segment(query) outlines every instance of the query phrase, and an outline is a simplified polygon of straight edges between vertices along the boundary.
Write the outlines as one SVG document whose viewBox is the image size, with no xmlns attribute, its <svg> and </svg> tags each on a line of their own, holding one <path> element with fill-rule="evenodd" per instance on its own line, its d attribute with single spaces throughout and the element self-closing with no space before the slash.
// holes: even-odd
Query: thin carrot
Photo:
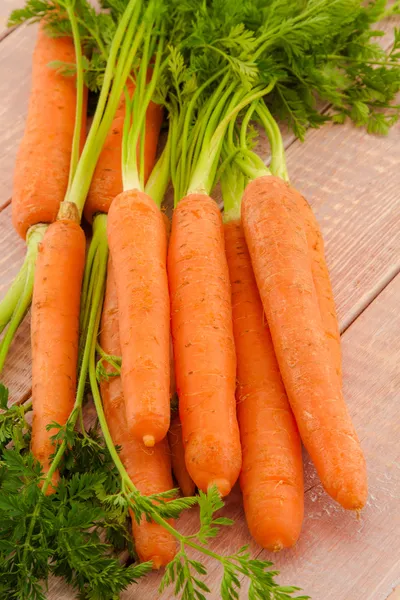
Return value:
<svg viewBox="0 0 400 600">
<path fill-rule="evenodd" d="M 101 392 L 105 414 L 114 444 L 120 446 L 120 457 L 131 479 L 141 493 L 148 495 L 173 489 L 168 444 L 165 439 L 150 449 L 145 447 L 127 428 L 121 378 L 114 375 L 107 380 L 103 379 L 101 383 Z M 175 539 L 163 527 L 144 518 L 139 525 L 132 515 L 132 528 L 137 552 L 141 561 L 152 561 L 155 569 L 164 566 L 173 559 L 176 549 Z M 110 258 L 108 266 L 106 291 L 101 324 L 100 343 L 104 351 L 111 355 L 120 356 L 120 349 L 118 312 L 118 303 L 114 272 Z M 112 374 L 113 369 L 111 365 L 105 364 L 106 369 Z"/>
<path fill-rule="evenodd" d="M 77 221 L 72 218 L 61 218 L 49 226 L 40 245 L 37 261 L 32 304 L 32 399 L 34 416 L 32 426 L 32 451 L 43 467 L 45 473 L 49 470 L 50 457 L 54 452 L 54 446 L 49 438 L 58 431 L 54 429 L 47 431 L 47 426 L 53 422 L 64 425 L 71 412 L 75 400 L 78 347 L 80 296 L 85 257 L 85 236 Z M 59 477 L 56 472 L 52 482 L 54 487 Z"/>
<path fill-rule="evenodd" d="M 166 269 L 167 239 L 163 216 L 155 202 L 143 192 L 134 189 L 122 193 L 113 201 L 108 214 L 108 240 L 114 264 L 118 264 L 115 275 L 120 311 L 120 327 L 122 362 L 122 377 L 128 426 L 135 436 L 149 446 L 162 440 L 166 435 L 169 427 L 169 365 L 170 323 L 168 285 Z"/>
<path fill-rule="evenodd" d="M 323 237 L 318 223 L 314 214 L 310 206 L 307 201 L 302 195 L 298 194 L 299 206 L 301 210 L 303 217 L 311 261 L 313 279 L 318 299 L 319 306 L 327 340 L 335 365 L 336 370 L 340 380 L 342 379 L 342 365 L 340 333 L 335 304 L 329 272 L 325 257 Z"/>
<path fill-rule="evenodd" d="M 246 240 L 285 387 L 304 443 L 316 467 L 326 491 L 344 507 L 350 509 L 360 509 L 365 505 L 367 494 L 367 481 L 365 460 L 344 400 L 333 357 L 327 344 L 311 270 L 311 261 L 297 192 L 279 178 L 266 176 L 255 179 L 246 187 L 242 208 L 242 217 Z"/>
<path fill-rule="evenodd" d="M 121 164 L 122 158 L 122 142 L 125 113 L 125 96 L 123 93 L 118 108 L 98 161 L 84 209 L 84 214 L 87 220 L 91 222 L 95 213 L 100 212 L 107 213 L 113 200 L 123 189 Z M 155 163 L 159 134 L 163 119 L 163 111 L 160 105 L 150 102 L 146 112 L 145 127 L 145 147 L 144 170 L 145 183 L 147 181 Z M 127 83 L 128 92 L 132 96 L 135 86 L 130 79 Z"/>
<path fill-rule="evenodd" d="M 237 358 L 237 408 L 243 456 L 243 463 L 240 478 L 246 518 L 251 533 L 256 542 L 268 550 L 275 551 L 292 546 L 297 540 L 300 534 L 304 510 L 303 472 L 300 436 L 283 384 L 252 268 L 240 220 L 225 222 L 225 244 L 232 289 L 233 326 Z"/>
<path fill-rule="evenodd" d="M 171 455 L 172 469 L 176 480 L 183 495 L 187 497 L 195 495 L 196 486 L 188 472 L 185 461 L 185 455 L 182 434 L 182 426 L 180 420 L 178 411 L 175 411 L 171 417 L 171 422 L 168 434 L 168 438 Z"/>
<path fill-rule="evenodd" d="M 222 219 L 217 205 L 209 196 L 202 194 L 191 194 L 180 201 L 174 211 L 168 259 L 168 268 L 171 298 L 172 335 L 173 339 L 177 387 L 187 469 L 194 482 L 204 492 L 210 485 L 216 485 L 222 495 L 228 494 L 238 477 L 241 466 L 241 454 L 239 432 L 236 416 L 235 395 L 236 361 L 233 335 L 229 275 L 225 255 Z"/>
<path fill-rule="evenodd" d="M 25 238 L 29 228 L 39 223 L 50 223 L 55 220 L 58 210 L 67 190 L 75 121 L 76 99 L 76 78 L 62 75 L 48 65 L 53 61 L 75 63 L 74 43 L 71 37 L 48 37 L 42 25 L 39 30 L 33 57 L 32 74 L 32 85 L 25 131 L 17 155 L 14 177 L 12 205 L 12 217 L 14 226 L 21 237 Z M 82 132 L 85 133 L 86 111 L 86 89 L 84 99 Z"/>
</svg>

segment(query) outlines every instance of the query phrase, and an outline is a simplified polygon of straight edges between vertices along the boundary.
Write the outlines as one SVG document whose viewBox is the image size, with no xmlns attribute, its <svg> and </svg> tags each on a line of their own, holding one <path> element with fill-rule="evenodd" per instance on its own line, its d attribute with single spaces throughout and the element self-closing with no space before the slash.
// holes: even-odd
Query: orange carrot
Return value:
<svg viewBox="0 0 400 600">
<path fill-rule="evenodd" d="M 180 201 L 173 214 L 171 238 L 169 247 L 168 266 L 171 300 L 172 335 L 173 341 L 180 416 L 182 424 L 186 466 L 191 477 L 198 487 L 205 492 L 210 485 L 216 485 L 222 495 L 228 494 L 239 476 L 241 465 L 241 453 L 239 431 L 236 415 L 235 396 L 236 363 L 233 334 L 229 274 L 225 255 L 222 219 L 217 204 L 208 196 L 201 194 L 191 194 Z"/>
<path fill-rule="evenodd" d="M 170 326 L 168 285 L 166 269 L 167 237 L 162 213 L 151 198 L 137 189 L 121 193 L 112 203 L 108 217 L 108 241 L 113 262 L 118 265 L 115 275 L 119 303 L 122 364 L 122 379 L 128 427 L 138 440 L 143 440 L 146 446 L 151 446 L 165 438 L 169 428 L 170 416 L 169 378 L 170 374 L 169 360 Z"/>
<path fill-rule="evenodd" d="M 196 487 L 187 470 L 185 460 L 184 448 L 182 434 L 182 427 L 179 416 L 179 414 L 176 410 L 171 417 L 171 424 L 168 434 L 168 438 L 171 455 L 172 469 L 176 480 L 184 497 L 194 496 Z"/>
<path fill-rule="evenodd" d="M 137 440 L 127 428 L 121 378 L 115 376 L 101 382 L 101 391 L 104 409 L 110 431 L 114 444 L 121 447 L 120 454 L 121 459 L 127 471 L 133 482 L 142 494 L 148 495 L 173 489 L 168 444 L 166 439 L 151 448 L 146 448 L 142 442 Z M 154 568 L 164 566 L 173 559 L 176 549 L 175 539 L 163 527 L 144 518 L 139 525 L 132 515 L 132 529 L 138 555 L 141 561 L 153 561 Z M 117 292 L 111 259 L 109 258 L 106 291 L 101 326 L 100 343 L 104 351 L 112 355 L 120 355 L 120 351 Z M 112 372 L 111 365 L 105 365 L 108 371 Z"/>
<path fill-rule="evenodd" d="M 298 194 L 299 204 L 303 217 L 311 261 L 312 273 L 322 319 L 328 344 L 334 360 L 336 371 L 341 381 L 342 378 L 342 367 L 340 333 L 334 298 L 328 269 L 325 257 L 323 237 L 317 221 L 311 208 L 304 197 Z"/>
<path fill-rule="evenodd" d="M 76 98 L 76 78 L 63 76 L 47 65 L 54 60 L 70 63 L 75 63 L 75 54 L 73 40 L 68 37 L 57 38 L 49 37 L 41 26 L 33 57 L 32 85 L 28 113 L 24 135 L 19 148 L 15 166 L 12 206 L 12 217 L 14 226 L 20 236 L 24 238 L 30 226 L 40 223 L 50 223 L 54 221 L 67 190 L 75 120 Z M 86 93 L 85 96 L 82 132 L 85 133 L 86 111 Z"/>
<path fill-rule="evenodd" d="M 70 414 L 75 401 L 78 348 L 80 296 L 85 259 L 85 235 L 76 220 L 65 218 L 54 222 L 48 227 L 40 246 L 37 262 L 33 294 L 31 335 L 32 339 L 32 400 L 33 404 L 32 447 L 33 454 L 41 463 L 46 474 L 50 463 L 49 456 L 54 453 L 54 447 L 50 439 L 56 432 L 55 428 L 47 432 L 46 427 L 53 422 L 64 425 Z M 57 483 L 58 475 L 54 474 L 53 486 Z"/>
<path fill-rule="evenodd" d="M 245 190 L 242 206 L 242 217 L 246 240 L 283 380 L 303 441 L 316 467 L 326 491 L 346 509 L 360 509 L 365 505 L 367 494 L 367 481 L 365 460 L 345 403 L 333 358 L 328 347 L 311 270 L 311 261 L 297 192 L 279 178 L 266 176 L 253 180 Z"/>
<path fill-rule="evenodd" d="M 296 423 L 287 398 L 277 362 L 269 330 L 253 272 L 241 222 L 233 220 L 225 224 L 225 241 L 232 291 L 233 326 L 237 358 L 237 408 L 243 456 L 243 464 L 240 478 L 246 518 L 251 534 L 258 544 L 272 552 L 293 546 L 300 534 L 304 510 L 304 496 L 301 442 Z"/>
<path fill-rule="evenodd" d="M 84 209 L 84 214 L 87 220 L 91 222 L 94 214 L 98 212 L 107 213 L 113 200 L 123 190 L 121 165 L 123 128 L 125 115 L 125 96 L 123 95 L 114 118 L 110 131 L 107 137 L 98 161 Z M 145 147 L 144 175 L 146 183 L 155 163 L 159 134 L 163 119 L 163 111 L 160 105 L 150 102 L 146 114 Z M 135 87 L 131 80 L 127 85 L 131 96 Z"/>
</svg>

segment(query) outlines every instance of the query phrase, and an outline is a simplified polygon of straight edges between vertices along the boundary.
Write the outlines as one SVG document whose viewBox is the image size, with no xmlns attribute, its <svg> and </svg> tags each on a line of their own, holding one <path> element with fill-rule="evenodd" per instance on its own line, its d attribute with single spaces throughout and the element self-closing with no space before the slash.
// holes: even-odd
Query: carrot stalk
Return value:
<svg viewBox="0 0 400 600">
<path fill-rule="evenodd" d="M 239 474 L 241 465 L 241 452 L 235 405 L 235 389 L 236 365 L 232 325 L 229 275 L 225 256 L 222 219 L 216 203 L 208 196 L 201 194 L 192 194 L 180 201 L 173 215 L 168 261 L 168 267 L 171 301 L 172 333 L 176 371 L 176 379 L 187 469 L 194 482 L 203 492 L 213 485 L 217 486 L 222 495 L 228 494 Z"/>
<path fill-rule="evenodd" d="M 340 380 L 342 376 L 340 334 L 334 298 L 328 268 L 326 263 L 322 233 L 312 210 L 305 198 L 298 193 L 299 208 L 302 213 L 311 262 L 312 273 L 322 319 L 328 344 L 335 363 L 335 367 Z M 282 136 L 278 125 L 263 101 L 257 104 L 257 112 L 270 140 L 272 155 L 270 168 L 272 173 L 289 182 Z"/>
<path fill-rule="evenodd" d="M 200 112 L 202 124 L 193 128 L 190 141 L 183 139 L 179 163 L 173 167 L 175 179 L 174 184 L 180 193 L 189 192 L 176 206 L 173 214 L 172 229 L 168 258 L 168 266 L 171 300 L 171 319 L 180 417 L 182 425 L 186 465 L 191 478 L 203 492 L 215 484 L 222 495 L 227 495 L 238 478 L 241 466 L 241 452 L 235 402 L 236 361 L 233 334 L 229 276 L 225 253 L 222 219 L 217 204 L 207 195 L 212 188 L 225 134 L 229 124 L 243 108 L 267 92 L 271 86 L 259 86 L 250 92 L 235 92 L 235 84 L 228 76 L 224 76 Z M 183 117 L 183 131 L 189 133 L 192 104 Z M 215 79 L 214 75 L 202 87 L 203 91 Z M 193 143 L 199 147 L 199 151 L 193 150 Z"/>
<path fill-rule="evenodd" d="M 350 509 L 360 509 L 365 505 L 367 494 L 367 484 L 365 460 L 344 400 L 334 360 L 328 347 L 312 275 L 311 264 L 306 235 L 297 192 L 277 177 L 261 177 L 248 184 L 243 198 L 242 215 L 245 234 L 257 282 L 286 390 L 304 443 L 316 467 L 326 491 L 344 507 Z"/>
<path fill-rule="evenodd" d="M 111 205 L 108 217 L 108 237 L 111 255 L 118 266 L 115 275 L 120 311 L 120 327 L 122 362 L 122 375 L 128 428 L 149 447 L 165 438 L 169 427 L 169 337 L 170 325 L 168 283 L 166 271 L 167 237 L 162 213 L 152 199 L 143 192 L 133 190 L 121 193 Z"/>
<path fill-rule="evenodd" d="M 188 472 L 185 461 L 185 456 L 182 432 L 182 426 L 179 417 L 178 411 L 175 411 L 171 418 L 171 422 L 168 434 L 168 439 L 171 456 L 172 469 L 176 480 L 183 496 L 188 497 L 194 496 L 196 488 L 196 486 Z"/>
<path fill-rule="evenodd" d="M 243 457 L 243 462 L 240 479 L 246 518 L 250 532 L 258 544 L 272 552 L 293 546 L 300 534 L 304 509 L 303 469 L 300 437 L 281 377 L 272 341 L 255 279 L 240 219 L 224 223 L 226 252 L 232 289 L 233 327 L 237 357 L 237 410 Z"/>
<path fill-rule="evenodd" d="M 151 495 L 173 489 L 168 444 L 165 439 L 151 448 L 146 448 L 142 441 L 138 440 L 127 427 L 121 379 L 118 375 L 107 378 L 103 378 L 100 383 L 101 393 L 105 415 L 114 444 L 120 447 L 120 457 L 132 481 L 140 492 L 145 495 Z M 132 515 L 132 528 L 136 550 L 141 561 L 152 561 L 153 568 L 164 566 L 174 558 L 176 547 L 176 543 L 172 535 L 161 526 L 153 522 L 147 522 L 144 516 L 139 524 Z M 113 355 L 119 355 L 121 350 L 119 339 L 118 302 L 115 278 L 111 260 L 108 262 L 107 282 L 100 333 L 100 343 L 104 352 Z M 105 367 L 111 374 L 114 370 L 111 365 L 106 363 Z"/>
<path fill-rule="evenodd" d="M 71 220 L 61 219 L 49 226 L 39 247 L 32 304 L 32 397 L 34 416 L 32 426 L 32 452 L 41 463 L 46 473 L 49 469 L 50 457 L 55 451 L 50 438 L 56 432 L 47 430 L 47 426 L 55 423 L 65 425 L 74 404 L 76 384 L 76 367 L 78 353 L 79 311 L 81 287 L 85 258 L 85 236 L 79 225 Z M 59 477 L 55 474 L 52 482 L 54 487 Z"/>
<path fill-rule="evenodd" d="M 18 151 L 14 174 L 12 205 L 12 216 L 14 227 L 24 239 L 30 226 L 40 223 L 52 223 L 56 218 L 58 210 L 67 190 L 68 184 L 74 134 L 78 89 L 76 78 L 66 77 L 50 67 L 49 63 L 56 61 L 75 63 L 74 41 L 68 37 L 49 37 L 42 25 L 39 30 L 32 63 L 32 85 L 25 131 Z M 86 119 L 86 112 L 82 89 L 80 107 L 80 117 L 83 125 Z"/>
</svg>

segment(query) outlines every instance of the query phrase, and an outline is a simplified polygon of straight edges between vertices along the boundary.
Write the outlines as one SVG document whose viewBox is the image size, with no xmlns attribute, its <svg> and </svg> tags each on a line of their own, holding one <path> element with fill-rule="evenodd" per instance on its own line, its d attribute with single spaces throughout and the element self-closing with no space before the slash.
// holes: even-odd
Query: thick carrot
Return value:
<svg viewBox="0 0 400 600">
<path fill-rule="evenodd" d="M 145 447 L 143 443 L 135 438 L 127 428 L 121 378 L 115 376 L 101 382 L 101 391 L 104 409 L 110 431 L 114 444 L 121 447 L 120 454 L 121 459 L 130 477 L 141 493 L 148 495 L 173 489 L 168 444 L 165 439 L 150 449 Z M 143 519 L 139 525 L 132 515 L 132 528 L 137 552 L 141 561 L 152 561 L 155 569 L 165 565 L 173 559 L 176 549 L 175 539 L 164 528 L 157 524 Z M 103 309 L 100 339 L 100 343 L 104 351 L 110 354 L 120 356 L 120 350 L 117 291 L 115 283 L 114 270 L 109 258 L 106 291 Z M 105 365 L 108 371 L 113 372 L 111 365 Z"/>
<path fill-rule="evenodd" d="M 33 294 L 31 335 L 32 339 L 32 392 L 33 412 L 32 435 L 32 451 L 43 467 L 45 474 L 49 468 L 49 456 L 54 453 L 54 447 L 50 439 L 56 432 L 55 428 L 47 432 L 46 427 L 53 422 L 64 425 L 70 414 L 75 400 L 79 326 L 79 313 L 81 286 L 85 259 L 85 236 L 78 223 L 74 220 L 60 219 L 49 226 L 40 245 L 37 261 Z M 53 485 L 57 483 L 58 475 L 54 474 Z"/>
<path fill-rule="evenodd" d="M 182 426 L 180 420 L 178 411 L 175 411 L 171 418 L 171 424 L 168 434 L 168 438 L 171 455 L 172 469 L 176 480 L 184 497 L 194 496 L 196 487 L 186 468 L 184 448 L 182 433 Z"/>
<path fill-rule="evenodd" d="M 311 208 L 305 198 L 300 194 L 298 194 L 299 206 L 302 212 L 311 260 L 312 273 L 322 319 L 328 344 L 334 360 L 336 371 L 341 381 L 342 378 L 342 366 L 340 333 L 335 304 L 328 268 L 326 263 L 323 238 L 319 225 Z"/>
<path fill-rule="evenodd" d="M 239 476 L 241 465 L 240 437 L 236 415 L 235 396 L 236 363 L 233 333 L 229 276 L 224 247 L 223 224 L 217 204 L 208 196 L 201 194 L 191 194 L 180 201 L 173 215 L 168 261 L 168 268 L 171 298 L 172 333 L 176 372 L 176 379 L 185 450 L 186 465 L 191 478 L 202 491 L 215 484 L 222 495 L 228 494 Z"/>
<path fill-rule="evenodd" d="M 160 441 L 167 435 L 170 419 L 170 405 L 169 386 L 170 324 L 168 283 L 166 267 L 167 241 L 165 224 L 161 211 L 150 197 L 138 190 L 131 190 L 117 195 L 110 208 L 108 218 L 108 240 L 113 263 L 119 266 L 115 271 L 116 286 L 118 294 L 122 361 L 122 379 L 128 427 L 131 432 L 149 447 Z"/>
<path fill-rule="evenodd" d="M 12 204 L 12 217 L 14 226 L 20 236 L 24 238 L 30 226 L 40 223 L 50 223 L 54 221 L 67 190 L 75 119 L 76 97 L 76 78 L 64 76 L 47 65 L 54 60 L 70 63 L 75 63 L 75 52 L 72 38 L 66 37 L 59 38 L 49 37 L 40 27 L 33 57 L 32 85 L 25 131 L 17 155 L 14 177 Z M 85 133 L 86 111 L 86 93 L 85 96 L 82 133 Z"/>
<path fill-rule="evenodd" d="M 98 212 L 107 213 L 114 198 L 120 194 L 123 190 L 121 165 L 123 128 L 125 115 L 125 96 L 123 95 L 114 118 L 110 131 L 107 137 L 98 161 L 84 209 L 84 214 L 87 220 L 91 222 L 94 214 Z M 160 105 L 150 102 L 146 114 L 144 176 L 146 182 L 153 168 L 155 161 L 160 130 L 163 119 L 163 111 Z M 134 90 L 134 83 L 130 80 L 127 85 L 131 96 Z"/>
<path fill-rule="evenodd" d="M 250 531 L 257 543 L 271 551 L 276 551 L 293 546 L 300 534 L 304 510 L 304 498 L 301 442 L 296 423 L 287 398 L 254 275 L 241 222 L 234 220 L 224 224 L 225 244 L 232 290 L 233 327 L 237 357 L 237 410 L 242 444 L 243 462 L 240 478 L 246 518 Z"/>
<path fill-rule="evenodd" d="M 245 190 L 242 206 L 242 217 L 246 240 L 283 380 L 303 441 L 316 467 L 326 491 L 344 507 L 350 509 L 360 509 L 365 505 L 367 494 L 367 481 L 365 460 L 343 396 L 333 357 L 328 347 L 312 275 L 310 259 L 302 214 L 299 208 L 298 192 L 276 177 L 261 177 L 252 181 Z"/>
</svg>

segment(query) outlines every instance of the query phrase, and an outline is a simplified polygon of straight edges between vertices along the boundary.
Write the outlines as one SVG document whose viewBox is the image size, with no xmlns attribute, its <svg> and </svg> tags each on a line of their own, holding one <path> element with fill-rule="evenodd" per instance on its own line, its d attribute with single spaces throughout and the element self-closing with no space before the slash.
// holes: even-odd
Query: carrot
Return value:
<svg viewBox="0 0 400 600">
<path fill-rule="evenodd" d="M 186 465 L 191 478 L 202 491 L 215 484 L 222 495 L 228 494 L 238 477 L 241 466 L 241 452 L 238 426 L 236 417 L 235 396 L 236 363 L 233 334 L 229 277 L 225 254 L 222 219 L 217 205 L 209 196 L 202 194 L 191 194 L 180 201 L 173 214 L 168 260 L 168 268 L 171 298 L 172 336 L 173 340 L 179 408 L 184 441 Z"/>
<path fill-rule="evenodd" d="M 74 43 L 71 37 L 49 37 L 41 25 L 33 56 L 32 85 L 25 131 L 17 155 L 14 177 L 12 205 L 12 213 L 13 225 L 21 237 L 25 238 L 28 230 L 31 226 L 40 223 L 52 223 L 56 218 L 58 210 L 67 190 L 75 120 L 76 98 L 76 80 L 72 77 L 66 77 L 47 65 L 52 61 L 75 63 Z M 83 123 L 82 132 L 85 133 L 86 109 L 86 91 L 83 112 Z"/>
<path fill-rule="evenodd" d="M 84 214 L 87 220 L 91 222 L 95 213 L 100 212 L 107 213 L 113 200 L 123 189 L 121 164 L 122 156 L 122 142 L 125 113 L 125 97 L 123 93 L 115 116 L 98 161 L 85 205 Z M 145 151 L 144 174 L 146 183 L 153 168 L 156 156 L 159 134 L 163 118 L 163 111 L 160 105 L 150 102 L 146 112 L 145 125 Z M 130 79 L 126 85 L 131 96 L 135 87 Z"/>
<path fill-rule="evenodd" d="M 243 463 L 240 479 L 246 518 L 251 534 L 258 544 L 274 552 L 292 546 L 297 540 L 300 534 L 304 510 L 304 497 L 301 443 L 299 433 L 285 391 L 252 268 L 240 219 L 225 223 L 225 244 L 232 289 L 233 326 L 237 358 L 237 408 L 243 457 Z"/>
<path fill-rule="evenodd" d="M 173 488 L 168 444 L 165 439 L 150 449 L 145 447 L 143 443 L 135 438 L 127 427 L 125 412 L 125 405 L 121 379 L 118 375 L 101 381 L 101 392 L 105 414 L 114 444 L 121 447 L 120 456 L 129 475 L 140 492 L 146 495 L 163 492 Z M 139 525 L 132 515 L 132 528 L 137 552 L 141 561 L 152 561 L 155 569 L 164 566 L 173 559 L 176 549 L 175 539 L 163 527 L 153 522 L 149 522 L 144 518 Z M 117 290 L 111 258 L 108 263 L 107 283 L 101 324 L 100 343 L 105 352 L 112 355 L 120 355 Z M 113 372 L 111 365 L 105 365 L 108 371 Z"/>
<path fill-rule="evenodd" d="M 167 237 L 162 213 L 151 198 L 136 188 L 122 193 L 113 201 L 108 214 L 108 239 L 113 262 L 118 265 L 115 275 L 120 311 L 120 327 L 122 362 L 122 377 L 128 428 L 138 439 L 143 440 L 146 446 L 151 446 L 163 439 L 168 432 L 170 416 L 169 401 L 169 347 L 170 325 L 168 285 L 166 269 Z"/>
<path fill-rule="evenodd" d="M 340 380 L 342 379 L 342 366 L 340 333 L 335 304 L 329 273 L 325 257 L 323 237 L 318 223 L 312 210 L 305 198 L 298 193 L 299 207 L 302 213 L 303 217 L 311 261 L 313 279 L 317 295 L 322 320 L 325 330 L 325 334 L 335 365 L 336 370 Z"/>
<path fill-rule="evenodd" d="M 367 482 L 365 460 L 344 400 L 339 379 L 336 372 L 335 361 L 328 347 L 311 270 L 311 261 L 297 192 L 278 177 L 260 177 L 251 182 L 245 190 L 242 207 L 242 217 L 246 240 L 283 380 L 304 443 L 316 467 L 326 491 L 346 509 L 360 509 L 365 505 L 367 494 Z"/>
<path fill-rule="evenodd" d="M 184 497 L 194 496 L 196 487 L 187 470 L 185 461 L 185 457 L 182 433 L 182 427 L 177 410 L 172 414 L 170 428 L 168 434 L 168 438 L 171 455 L 172 469 L 176 480 Z"/>
<path fill-rule="evenodd" d="M 74 219 L 62 218 L 49 226 L 39 247 L 33 293 L 31 334 L 32 342 L 32 397 L 33 409 L 32 438 L 32 452 L 42 465 L 45 473 L 49 470 L 50 457 L 54 452 L 54 446 L 50 438 L 56 433 L 55 429 L 47 431 L 46 427 L 53 422 L 64 425 L 70 414 L 75 400 L 78 347 L 80 294 L 85 258 L 85 236 L 79 225 Z M 59 477 L 56 472 L 52 481 L 54 487 Z"/>
</svg>

